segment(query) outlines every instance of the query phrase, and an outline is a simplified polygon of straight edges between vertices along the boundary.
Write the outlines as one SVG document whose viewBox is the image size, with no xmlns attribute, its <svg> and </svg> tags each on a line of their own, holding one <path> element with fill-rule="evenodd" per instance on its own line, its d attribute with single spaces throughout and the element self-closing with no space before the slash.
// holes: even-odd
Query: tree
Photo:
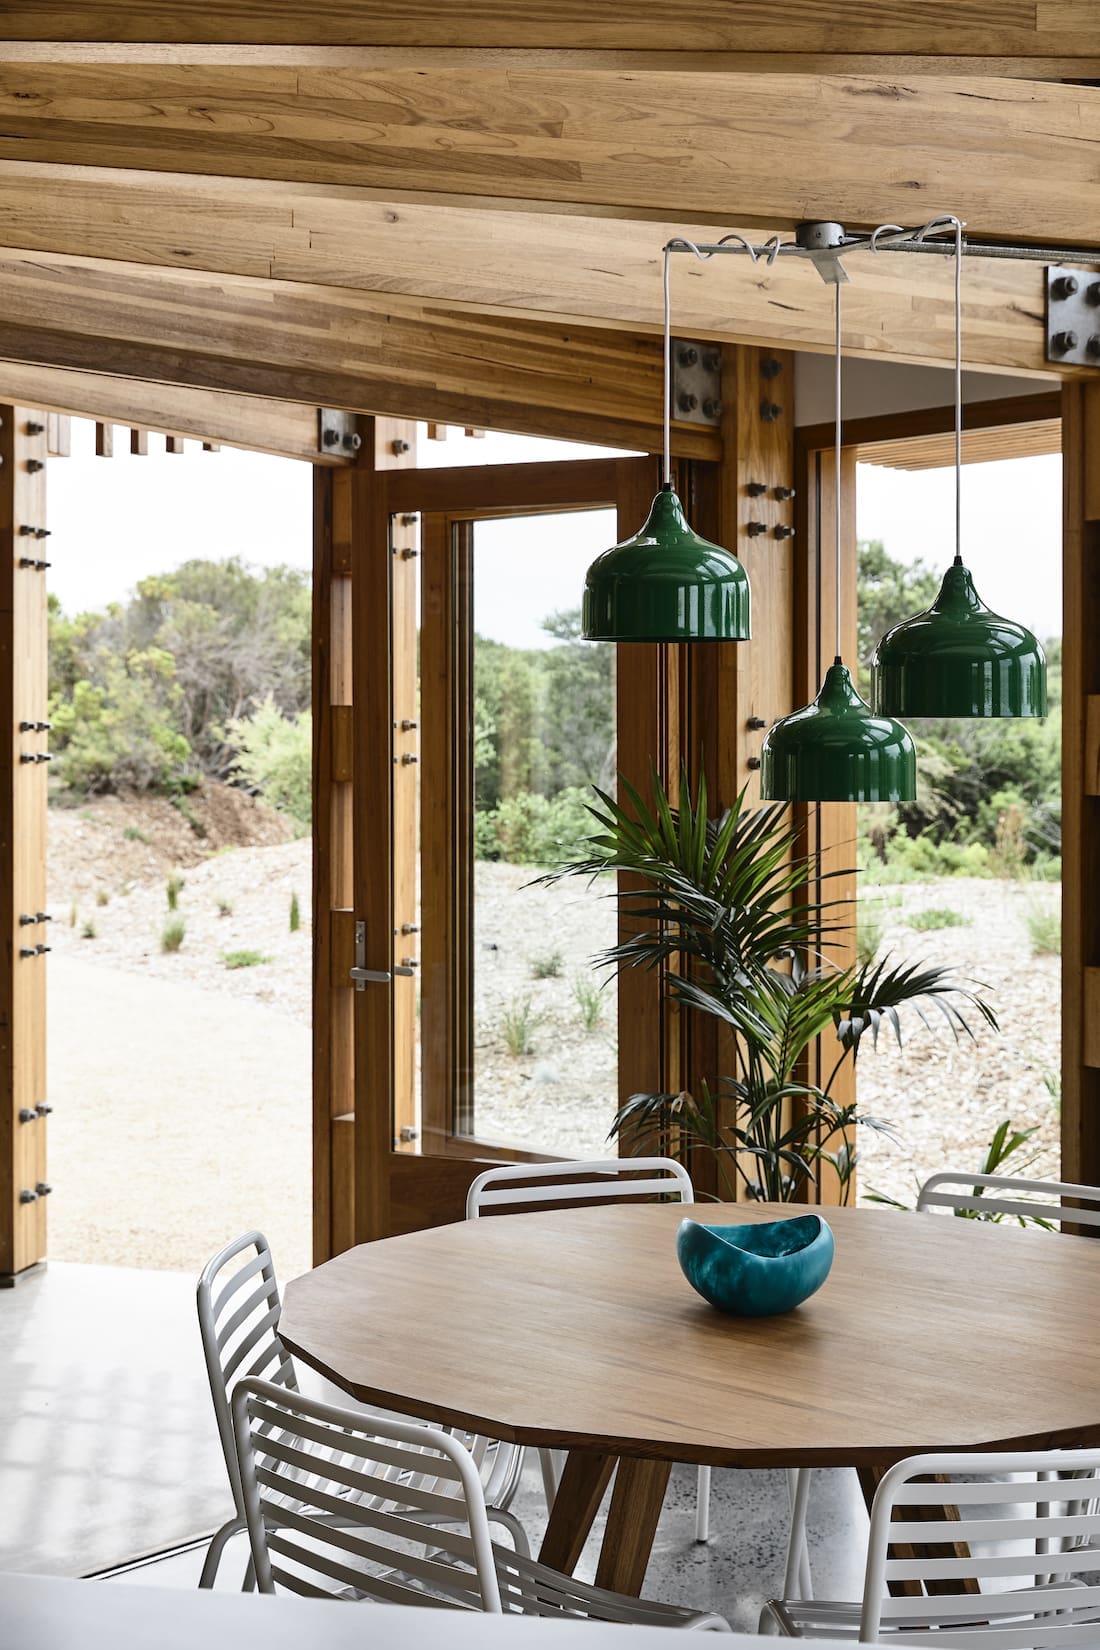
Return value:
<svg viewBox="0 0 1100 1650">
<path fill-rule="evenodd" d="M 859 540 L 857 565 L 858 649 L 861 678 L 867 677 L 872 654 L 879 640 L 893 626 L 927 608 L 938 593 L 942 576 L 921 561 L 904 564 L 889 557 L 882 540 Z"/>
</svg>

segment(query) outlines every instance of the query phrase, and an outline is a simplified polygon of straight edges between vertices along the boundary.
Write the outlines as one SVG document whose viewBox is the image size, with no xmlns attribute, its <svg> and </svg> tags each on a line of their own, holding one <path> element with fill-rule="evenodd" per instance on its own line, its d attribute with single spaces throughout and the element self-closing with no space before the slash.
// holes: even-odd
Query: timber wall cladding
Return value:
<svg viewBox="0 0 1100 1650">
<path fill-rule="evenodd" d="M 549 0 L 535 8 L 516 0 L 483 0 L 475 7 L 459 7 L 450 0 L 401 0 L 385 5 L 362 0 L 329 0 L 323 8 L 303 5 L 302 0 L 233 0 L 218 6 L 207 0 L 69 0 L 45 8 L 35 0 L 11 0 L 4 24 L 11 39 L 82 41 L 308 42 L 353 45 L 477 48 L 649 49 L 669 56 L 673 45 L 682 52 L 942 54 L 1031 58 L 1064 55 L 1072 61 L 1097 55 L 1090 33 L 1096 14 L 1089 0 L 954 0 L 949 7 L 931 0 L 900 0 L 886 9 L 879 0 L 677 0 L 647 0 L 645 7 L 619 0 L 593 6 L 585 0 Z"/>
<path fill-rule="evenodd" d="M 791 223 L 821 211 L 849 224 L 920 221 L 964 196 L 970 233 L 1070 240 L 1100 238 L 1100 192 L 1095 189 L 1096 146 L 1100 136 L 1100 91 L 1092 87 L 992 78 L 758 74 L 511 67 L 347 67 L 336 61 L 282 60 L 278 50 L 190 47 L 180 63 L 168 48 L 104 49 L 93 62 L 65 61 L 61 48 L 8 46 L 0 77 L 0 158 L 336 184 L 594 207 L 598 215 L 621 215 L 624 210 Z"/>
</svg>

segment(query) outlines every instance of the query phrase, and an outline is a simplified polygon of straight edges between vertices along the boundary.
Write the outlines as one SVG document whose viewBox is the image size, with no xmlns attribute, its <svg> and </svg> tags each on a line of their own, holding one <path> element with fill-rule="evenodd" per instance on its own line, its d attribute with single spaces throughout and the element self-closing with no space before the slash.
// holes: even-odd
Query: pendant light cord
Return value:
<svg viewBox="0 0 1100 1650">
<path fill-rule="evenodd" d="M 962 528 L 962 265 L 963 257 L 962 236 L 963 224 L 957 217 L 950 217 L 955 233 L 954 282 L 954 335 L 955 351 L 954 374 L 955 414 L 955 566 L 962 566 L 961 544 Z"/>
<path fill-rule="evenodd" d="M 672 243 L 664 247 L 663 286 L 664 308 L 663 355 L 663 462 L 662 483 L 665 488 L 671 487 L 671 299 L 670 280 Z"/>
<path fill-rule="evenodd" d="M 842 563 L 841 488 L 842 468 L 842 415 L 841 282 L 834 283 L 835 301 L 835 497 L 834 505 L 835 521 L 835 566 L 836 586 L 835 593 L 836 629 L 835 663 L 841 663 L 841 585 Z"/>
</svg>

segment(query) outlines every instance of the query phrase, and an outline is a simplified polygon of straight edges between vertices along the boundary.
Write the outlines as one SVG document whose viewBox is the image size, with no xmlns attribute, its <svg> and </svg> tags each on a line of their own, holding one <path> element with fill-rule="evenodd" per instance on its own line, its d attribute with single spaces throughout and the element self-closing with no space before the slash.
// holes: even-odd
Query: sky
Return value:
<svg viewBox="0 0 1100 1650">
<path fill-rule="evenodd" d="M 69 614 L 127 598 L 139 578 L 170 570 L 189 558 L 236 555 L 258 567 L 283 564 L 309 569 L 312 555 L 311 475 L 309 465 L 226 448 L 208 455 L 191 442 L 183 455 L 166 455 L 161 438 L 151 437 L 148 457 L 131 457 L 118 430 L 115 459 L 96 459 L 92 423 L 73 420 L 73 457 L 52 462 L 49 471 L 50 585 Z M 1043 637 L 1061 635 L 1061 464 L 1054 456 L 963 467 L 963 554 L 989 607 L 1027 623 Z M 475 531 L 475 617 L 479 633 L 521 648 L 552 645 L 538 622 L 551 611 L 578 607 L 586 566 L 616 538 L 613 511 L 596 511 L 477 524 Z M 905 472 L 860 465 L 857 486 L 857 532 L 864 538 L 881 537 L 895 558 L 945 567 L 953 555 L 954 496 L 951 470 Z M 453 433 L 447 442 L 420 442 L 423 467 L 541 457 L 595 456 L 602 450 L 496 435 L 473 441 Z"/>
</svg>

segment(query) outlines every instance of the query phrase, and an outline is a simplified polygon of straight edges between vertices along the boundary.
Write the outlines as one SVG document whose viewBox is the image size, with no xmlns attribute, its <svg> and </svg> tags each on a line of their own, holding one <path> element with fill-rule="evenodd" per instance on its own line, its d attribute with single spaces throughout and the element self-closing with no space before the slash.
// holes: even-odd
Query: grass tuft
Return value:
<svg viewBox="0 0 1100 1650">
<path fill-rule="evenodd" d="M 578 1007 L 581 1023 L 585 1032 L 592 1032 L 602 1020 L 605 1006 L 605 1001 L 599 984 L 583 975 L 576 975 L 573 984 L 573 994 Z"/>
<path fill-rule="evenodd" d="M 532 977 L 537 980 L 557 978 L 561 976 L 563 963 L 562 954 L 558 949 L 532 958 L 529 963 Z"/>
<path fill-rule="evenodd" d="M 1029 906 L 1024 917 L 1033 956 L 1057 956 L 1061 954 L 1062 944 L 1062 924 L 1060 910 L 1056 907 L 1036 903 Z"/>
<path fill-rule="evenodd" d="M 174 953 L 179 951 L 184 941 L 186 930 L 186 922 L 182 915 L 177 913 L 169 917 L 161 931 L 160 944 L 162 953 Z"/>
<path fill-rule="evenodd" d="M 533 1009 L 531 996 L 521 998 L 513 998 L 506 1007 L 502 1016 L 501 1027 L 502 1036 L 509 1053 L 514 1057 L 534 1053 L 534 1031 L 543 1021 L 543 1015 Z"/>
<path fill-rule="evenodd" d="M 221 959 L 227 969 L 233 970 L 257 966 L 271 962 L 271 957 L 257 950 L 250 948 L 221 953 Z"/>
<path fill-rule="evenodd" d="M 170 911 L 176 911 L 178 907 L 179 896 L 185 886 L 185 879 L 174 873 L 168 880 L 166 886 L 166 894 L 167 904 Z"/>
<path fill-rule="evenodd" d="M 915 930 L 922 932 L 945 929 L 945 928 L 970 925 L 971 919 L 963 914 L 950 908 L 930 908 L 914 913 L 908 920 L 908 925 Z"/>
<path fill-rule="evenodd" d="M 298 896 L 296 892 L 292 892 L 289 910 L 289 931 L 293 933 L 299 931 L 301 924 L 301 916 Z"/>
</svg>

